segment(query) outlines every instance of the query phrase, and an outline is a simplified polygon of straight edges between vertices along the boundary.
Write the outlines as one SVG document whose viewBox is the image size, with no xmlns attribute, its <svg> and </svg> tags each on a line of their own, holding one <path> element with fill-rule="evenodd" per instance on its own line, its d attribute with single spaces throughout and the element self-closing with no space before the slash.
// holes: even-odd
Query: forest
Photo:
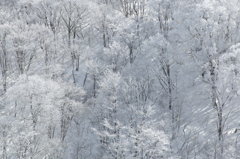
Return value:
<svg viewBox="0 0 240 159">
<path fill-rule="evenodd" d="M 240 159 L 240 154 L 240 0 L 234 0 L 57 0 L 0 0 L 0 159 L 7 159 Z"/>
</svg>

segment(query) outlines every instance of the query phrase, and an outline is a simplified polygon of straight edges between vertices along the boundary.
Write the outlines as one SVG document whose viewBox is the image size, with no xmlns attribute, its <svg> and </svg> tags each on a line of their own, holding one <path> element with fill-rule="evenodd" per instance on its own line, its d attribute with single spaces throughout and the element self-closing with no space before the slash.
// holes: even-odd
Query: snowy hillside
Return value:
<svg viewBox="0 0 240 159">
<path fill-rule="evenodd" d="M 0 0 L 0 136 L 0 158 L 5 159 L 162 159 L 240 159 L 240 154 L 240 18 L 240 3 L 236 0 L 86 0 Z"/>
</svg>

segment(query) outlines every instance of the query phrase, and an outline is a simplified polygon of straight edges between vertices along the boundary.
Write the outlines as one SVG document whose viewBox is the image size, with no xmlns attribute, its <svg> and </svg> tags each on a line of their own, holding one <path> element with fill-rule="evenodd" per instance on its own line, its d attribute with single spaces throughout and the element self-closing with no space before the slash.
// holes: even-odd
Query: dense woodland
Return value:
<svg viewBox="0 0 240 159">
<path fill-rule="evenodd" d="M 240 154 L 240 4 L 239 0 L 0 0 L 0 159 L 7 159 L 184 159 L 240 159 Z"/>
</svg>

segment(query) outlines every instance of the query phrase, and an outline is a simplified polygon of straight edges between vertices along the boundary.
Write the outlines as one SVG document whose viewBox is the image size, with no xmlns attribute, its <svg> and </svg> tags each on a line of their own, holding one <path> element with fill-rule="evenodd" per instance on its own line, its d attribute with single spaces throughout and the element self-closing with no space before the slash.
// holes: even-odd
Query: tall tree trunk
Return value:
<svg viewBox="0 0 240 159">
<path fill-rule="evenodd" d="M 2 75 L 3 88 L 4 92 L 6 92 L 7 86 L 7 61 L 8 63 L 7 59 L 8 61 L 7 57 L 6 44 L 6 36 L 7 36 L 5 32 L 4 35 L 3 35 L 1 43 L 2 51 L 0 58 L 1 69 Z"/>
<path fill-rule="evenodd" d="M 223 149 L 224 139 L 223 138 L 223 105 L 220 104 L 218 100 L 217 88 L 216 84 L 217 78 L 216 67 L 217 67 L 214 60 L 211 60 L 209 63 L 210 68 L 211 84 L 212 100 L 212 104 L 213 108 L 217 111 L 217 126 L 218 140 L 219 146 L 217 151 L 218 153 L 217 155 L 219 159 L 222 159 L 224 150 Z"/>
</svg>

